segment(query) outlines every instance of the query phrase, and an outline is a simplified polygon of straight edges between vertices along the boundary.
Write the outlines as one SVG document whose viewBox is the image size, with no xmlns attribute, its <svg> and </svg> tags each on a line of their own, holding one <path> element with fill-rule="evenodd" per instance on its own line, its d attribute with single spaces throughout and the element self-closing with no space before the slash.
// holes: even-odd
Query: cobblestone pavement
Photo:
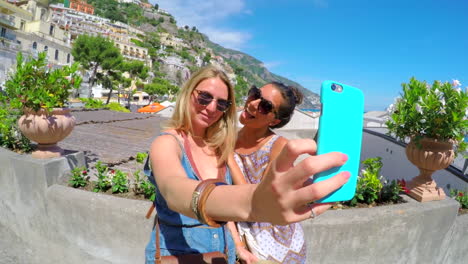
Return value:
<svg viewBox="0 0 468 264">
<path fill-rule="evenodd" d="M 68 151 L 83 151 L 85 154 L 87 166 L 90 171 L 91 180 L 94 180 L 95 164 L 99 160 L 125 172 L 129 172 L 129 178 L 132 178 L 132 173 L 138 169 L 142 169 L 142 165 L 135 162 L 134 158 L 138 152 L 147 152 L 154 137 L 160 133 L 160 124 L 166 119 L 156 115 L 132 113 L 122 113 L 106 110 L 100 110 L 96 111 L 73 111 L 72 114 L 76 119 L 76 126 L 70 135 L 65 139 L 58 143 L 60 147 Z"/>
</svg>

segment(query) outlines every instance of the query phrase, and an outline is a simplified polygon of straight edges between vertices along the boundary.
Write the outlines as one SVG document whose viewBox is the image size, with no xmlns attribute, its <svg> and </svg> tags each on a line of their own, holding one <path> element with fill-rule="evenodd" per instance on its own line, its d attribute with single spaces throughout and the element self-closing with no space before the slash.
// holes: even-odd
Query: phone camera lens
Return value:
<svg viewBox="0 0 468 264">
<path fill-rule="evenodd" d="M 333 84 L 332 83 L 331 88 L 333 91 L 341 93 L 343 91 L 343 87 L 341 85 L 337 84 Z"/>
</svg>

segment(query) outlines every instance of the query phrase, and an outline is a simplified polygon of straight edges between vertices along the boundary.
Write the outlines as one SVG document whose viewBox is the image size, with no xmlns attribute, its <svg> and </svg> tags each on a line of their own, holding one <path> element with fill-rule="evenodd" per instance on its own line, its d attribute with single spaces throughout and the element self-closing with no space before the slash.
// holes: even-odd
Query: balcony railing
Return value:
<svg viewBox="0 0 468 264">
<path fill-rule="evenodd" d="M 15 51 L 20 51 L 21 49 L 21 45 L 12 40 L 2 37 L 0 37 L 0 48 L 3 49 Z"/>
<path fill-rule="evenodd" d="M 9 15 L 4 14 L 0 14 L 0 23 L 8 26 L 14 28 L 16 28 L 15 25 L 14 17 Z"/>
</svg>

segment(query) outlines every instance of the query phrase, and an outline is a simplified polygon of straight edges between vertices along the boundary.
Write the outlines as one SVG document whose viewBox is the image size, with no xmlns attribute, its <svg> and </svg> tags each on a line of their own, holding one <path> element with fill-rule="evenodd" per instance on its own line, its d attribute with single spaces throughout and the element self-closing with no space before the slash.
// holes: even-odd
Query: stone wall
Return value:
<svg viewBox="0 0 468 264">
<path fill-rule="evenodd" d="M 0 148 L 0 263 L 93 263 L 144 263 L 144 249 L 154 222 L 144 217 L 151 203 L 147 201 L 130 200 L 107 195 L 78 190 L 59 184 L 72 168 L 85 165 L 83 152 L 68 153 L 65 157 L 47 160 L 36 160 L 27 155 L 22 155 Z M 468 215 L 457 216 L 458 203 L 451 199 L 435 202 L 419 203 L 410 199 L 404 204 L 364 209 L 353 209 L 337 211 L 328 211 L 316 219 L 303 222 L 308 244 L 308 263 L 465 263 L 468 258 Z"/>
</svg>

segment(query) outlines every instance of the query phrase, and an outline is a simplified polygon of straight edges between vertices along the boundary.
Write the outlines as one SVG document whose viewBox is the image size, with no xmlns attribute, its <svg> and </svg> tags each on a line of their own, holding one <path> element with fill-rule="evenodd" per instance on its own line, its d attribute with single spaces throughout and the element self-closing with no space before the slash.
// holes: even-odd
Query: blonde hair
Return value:
<svg viewBox="0 0 468 264">
<path fill-rule="evenodd" d="M 207 66 L 202 68 L 192 75 L 190 79 L 186 82 L 180 91 L 177 99 L 174 112 L 172 118 L 165 124 L 164 129 L 173 129 L 184 132 L 188 134 L 193 134 L 190 110 L 192 106 L 191 96 L 193 91 L 203 80 L 211 78 L 218 78 L 224 82 L 228 88 L 228 100 L 232 103 L 227 111 L 223 114 L 221 118 L 212 125 L 207 128 L 204 139 L 210 147 L 214 149 L 219 158 L 219 165 L 226 163 L 229 156 L 234 150 L 237 133 L 237 120 L 236 107 L 234 95 L 234 89 L 227 76 L 223 71 L 212 66 Z"/>
</svg>

